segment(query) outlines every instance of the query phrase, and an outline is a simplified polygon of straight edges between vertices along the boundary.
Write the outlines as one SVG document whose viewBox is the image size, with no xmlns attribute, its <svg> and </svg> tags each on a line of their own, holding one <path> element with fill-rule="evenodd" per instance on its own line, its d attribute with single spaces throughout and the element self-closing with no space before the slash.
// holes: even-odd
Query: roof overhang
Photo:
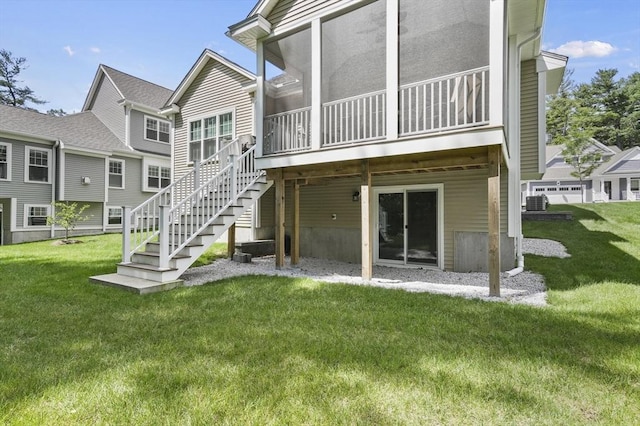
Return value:
<svg viewBox="0 0 640 426">
<path fill-rule="evenodd" d="M 271 33 L 271 23 L 264 18 L 262 14 L 255 14 L 240 22 L 229 27 L 229 29 L 225 34 L 241 44 L 254 51 L 256 50 L 257 40 L 266 36 Z"/>
<path fill-rule="evenodd" d="M 521 60 L 524 61 L 535 58 L 539 55 L 541 47 L 541 32 L 544 20 L 546 0 L 511 0 L 507 2 L 508 12 L 508 20 L 509 36 L 518 36 L 518 43 L 530 40 L 521 47 Z"/>
<path fill-rule="evenodd" d="M 98 88 L 102 75 L 104 75 L 111 83 L 121 98 L 124 98 L 124 96 L 108 74 L 104 69 L 102 64 L 100 64 L 88 93 L 81 111 L 87 111 L 93 100 Z"/>
<path fill-rule="evenodd" d="M 546 73 L 546 94 L 553 94 L 557 93 L 562 82 L 569 57 L 549 52 L 542 51 L 540 56 L 538 58 L 536 64 L 537 72 L 542 72 Z"/>
<path fill-rule="evenodd" d="M 120 99 L 117 103 L 122 106 L 127 107 L 146 113 L 156 115 L 160 115 L 160 111 L 158 109 L 142 104 L 124 99 Z"/>
</svg>

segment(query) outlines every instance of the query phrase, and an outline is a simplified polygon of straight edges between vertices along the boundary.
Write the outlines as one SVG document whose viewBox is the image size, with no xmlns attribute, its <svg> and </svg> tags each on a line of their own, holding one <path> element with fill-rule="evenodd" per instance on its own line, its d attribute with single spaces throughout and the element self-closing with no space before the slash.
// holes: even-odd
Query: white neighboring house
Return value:
<svg viewBox="0 0 640 426">
<path fill-rule="evenodd" d="M 584 179 L 581 185 L 579 180 L 570 174 L 575 170 L 571 165 L 565 162 L 562 153 L 565 145 L 547 145 L 546 150 L 547 160 L 545 173 L 540 180 L 532 180 L 523 183 L 522 200 L 524 205 L 527 196 L 546 195 L 551 204 L 582 203 L 582 194 L 584 190 L 584 202 L 633 201 L 640 200 L 640 147 L 635 147 L 622 151 L 614 146 L 607 146 L 592 138 L 592 150 L 600 153 L 602 157 L 601 163 L 588 178 Z"/>
</svg>

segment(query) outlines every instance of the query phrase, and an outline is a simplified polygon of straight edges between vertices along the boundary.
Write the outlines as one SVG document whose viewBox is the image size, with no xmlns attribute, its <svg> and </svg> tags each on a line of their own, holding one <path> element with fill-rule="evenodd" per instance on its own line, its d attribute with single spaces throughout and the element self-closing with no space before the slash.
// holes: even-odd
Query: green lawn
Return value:
<svg viewBox="0 0 640 426">
<path fill-rule="evenodd" d="M 540 308 L 374 288 L 320 283 L 311 280 L 264 277 L 230 279 L 213 284 L 142 296 L 88 283 L 87 276 L 112 272 L 119 256 L 119 236 L 84 237 L 82 245 L 54 246 L 49 242 L 0 247 L 0 424 L 357 424 L 638 424 L 640 407 L 640 203 L 572 206 L 576 220 L 571 223 L 526 223 L 526 235 L 553 238 L 564 242 L 574 257 L 560 260 L 526 256 L 527 267 L 546 275 L 552 306 Z"/>
</svg>

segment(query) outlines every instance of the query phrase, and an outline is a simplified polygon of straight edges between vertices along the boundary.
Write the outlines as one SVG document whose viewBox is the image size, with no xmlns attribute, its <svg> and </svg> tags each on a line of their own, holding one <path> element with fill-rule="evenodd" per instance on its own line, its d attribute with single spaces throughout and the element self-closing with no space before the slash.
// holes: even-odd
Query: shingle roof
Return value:
<svg viewBox="0 0 640 426">
<path fill-rule="evenodd" d="M 164 106 L 166 101 L 171 97 L 173 91 L 164 87 L 157 85 L 114 69 L 105 65 L 101 65 L 102 68 L 123 95 L 124 99 L 147 106 L 158 109 Z"/>
<path fill-rule="evenodd" d="M 53 141 L 60 140 L 65 146 L 78 148 L 111 152 L 116 151 L 131 151 L 120 142 L 112 132 L 90 111 L 60 117 L 52 116 L 33 111 L 6 105 L 0 105 L 0 131 L 27 135 Z"/>
</svg>

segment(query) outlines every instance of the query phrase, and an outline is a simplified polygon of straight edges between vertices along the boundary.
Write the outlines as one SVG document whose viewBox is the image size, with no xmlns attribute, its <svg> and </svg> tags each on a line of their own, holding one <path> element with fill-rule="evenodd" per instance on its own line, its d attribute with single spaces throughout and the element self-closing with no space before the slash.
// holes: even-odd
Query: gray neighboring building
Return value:
<svg viewBox="0 0 640 426">
<path fill-rule="evenodd" d="M 64 229 L 46 225 L 46 217 L 53 214 L 53 203 L 57 201 L 77 202 L 80 206 L 88 203 L 90 219 L 78 225 L 74 234 L 90 234 L 121 230 L 122 216 L 121 205 L 136 206 L 145 200 L 171 181 L 170 146 L 170 123 L 157 113 L 173 92 L 170 90 L 100 64 L 81 113 L 57 117 L 0 104 L 0 245 L 39 240 L 62 236 Z"/>
<path fill-rule="evenodd" d="M 600 164 L 588 178 L 583 180 L 581 185 L 580 180 L 571 175 L 574 170 L 572 166 L 564 161 L 562 154 L 565 145 L 547 145 L 546 150 L 546 171 L 540 179 L 528 181 L 522 184 L 522 200 L 524 205 L 527 196 L 545 195 L 551 204 L 581 203 L 584 195 L 584 202 L 635 201 L 640 200 L 640 147 L 635 147 L 622 151 L 614 146 L 607 146 L 592 138 L 592 145 L 590 150 L 600 153 L 602 159 Z"/>
</svg>

